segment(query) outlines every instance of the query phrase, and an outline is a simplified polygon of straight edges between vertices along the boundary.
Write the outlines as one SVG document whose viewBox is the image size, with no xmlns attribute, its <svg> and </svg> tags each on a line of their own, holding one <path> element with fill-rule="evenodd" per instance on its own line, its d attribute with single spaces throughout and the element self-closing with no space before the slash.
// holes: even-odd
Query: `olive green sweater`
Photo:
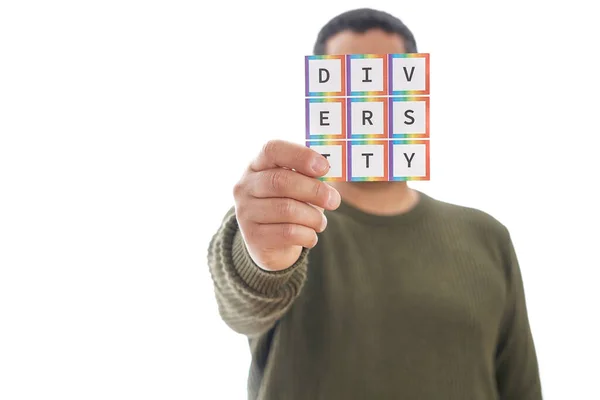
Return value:
<svg viewBox="0 0 600 400">
<path fill-rule="evenodd" d="M 419 204 L 408 213 L 389 217 L 371 215 L 343 203 L 337 211 L 327 213 L 328 227 L 320 236 L 318 245 L 310 251 L 305 250 L 296 264 L 288 269 L 277 273 L 262 271 L 251 261 L 239 231 L 233 209 L 229 212 L 210 244 L 208 258 L 220 313 L 227 326 L 249 338 L 252 356 L 248 384 L 248 399 L 273 400 L 401 399 L 412 400 L 536 400 L 542 398 L 536 355 L 528 320 L 523 284 L 516 255 L 507 229 L 489 215 L 477 210 L 444 203 L 421 193 Z"/>
</svg>

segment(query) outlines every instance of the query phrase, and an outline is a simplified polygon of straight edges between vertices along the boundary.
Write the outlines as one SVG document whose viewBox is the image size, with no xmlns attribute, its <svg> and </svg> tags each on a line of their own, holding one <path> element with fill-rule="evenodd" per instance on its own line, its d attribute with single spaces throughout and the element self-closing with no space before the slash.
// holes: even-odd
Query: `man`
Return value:
<svg viewBox="0 0 600 400">
<path fill-rule="evenodd" d="M 248 383 L 248 398 L 265 400 L 368 399 L 451 400 L 542 399 L 536 354 L 529 325 L 522 280 L 515 252 L 507 228 L 481 211 L 441 202 L 410 188 L 404 182 L 324 183 L 314 178 L 325 175 L 329 167 L 325 158 L 306 147 L 279 141 L 268 142 L 234 188 L 235 205 L 210 243 L 208 259 L 220 312 L 224 321 L 234 330 L 249 337 L 252 359 Z M 418 51 L 412 34 L 402 22 L 389 14 L 362 8 L 333 18 L 320 32 L 315 47 L 316 54 L 401 53 Z"/>
</svg>

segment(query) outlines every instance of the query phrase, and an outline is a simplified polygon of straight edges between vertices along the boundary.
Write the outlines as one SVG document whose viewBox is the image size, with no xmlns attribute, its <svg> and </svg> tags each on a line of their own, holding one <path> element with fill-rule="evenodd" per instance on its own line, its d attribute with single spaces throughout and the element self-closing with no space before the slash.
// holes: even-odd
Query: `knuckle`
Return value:
<svg viewBox="0 0 600 400">
<path fill-rule="evenodd" d="M 276 154 L 278 150 L 280 145 L 280 141 L 278 140 L 268 140 L 263 146 L 262 150 L 262 154 L 270 158 L 272 154 Z"/>
<path fill-rule="evenodd" d="M 282 230 L 281 234 L 284 239 L 288 240 L 293 238 L 296 232 L 296 227 L 292 224 L 286 224 L 282 225 Z"/>
<path fill-rule="evenodd" d="M 236 182 L 233 187 L 233 194 L 234 198 L 238 198 L 244 193 L 245 187 L 245 186 L 242 180 Z"/>
<path fill-rule="evenodd" d="M 286 187 L 289 183 L 289 175 L 285 173 L 282 169 L 273 171 L 270 175 L 270 180 L 269 185 L 271 190 L 276 191 L 280 191 Z"/>
<path fill-rule="evenodd" d="M 320 200 L 318 201 L 324 202 L 326 199 L 327 193 L 327 189 L 325 186 L 325 184 L 319 181 L 315 181 L 317 182 L 314 185 L 313 192 L 315 199 Z"/>
<path fill-rule="evenodd" d="M 298 150 L 294 152 L 294 160 L 296 165 L 300 165 L 307 169 L 310 169 L 311 165 L 310 164 L 311 157 L 311 153 L 309 148 L 305 147 L 304 148 L 300 147 Z"/>
<path fill-rule="evenodd" d="M 278 202 L 276 206 L 276 213 L 282 217 L 289 217 L 293 215 L 295 211 L 295 206 L 294 202 L 290 199 L 285 199 L 283 200 Z"/>
<path fill-rule="evenodd" d="M 264 237 L 264 233 L 262 229 L 258 225 L 254 225 L 249 228 L 247 232 L 248 238 L 252 243 L 260 242 L 263 237 Z"/>
<path fill-rule="evenodd" d="M 252 182 L 252 175 L 253 174 L 246 170 L 239 180 L 234 184 L 232 189 L 233 193 L 235 199 L 242 197 L 248 192 L 249 188 L 249 182 Z"/>
</svg>

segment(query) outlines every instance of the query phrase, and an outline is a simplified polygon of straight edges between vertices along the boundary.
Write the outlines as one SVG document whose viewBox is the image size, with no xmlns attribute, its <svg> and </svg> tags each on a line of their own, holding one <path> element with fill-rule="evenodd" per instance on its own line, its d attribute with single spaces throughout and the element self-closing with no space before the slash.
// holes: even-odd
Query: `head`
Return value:
<svg viewBox="0 0 600 400">
<path fill-rule="evenodd" d="M 401 20 L 385 12 L 364 8 L 346 12 L 335 17 L 324 26 L 319 33 L 313 51 L 315 55 L 340 54 L 377 54 L 414 53 L 418 52 L 416 42 L 412 33 Z M 406 182 L 352 182 L 345 185 L 372 189 L 388 187 L 389 185 L 406 186 Z M 340 188 L 345 183 L 339 182 L 332 182 L 333 186 Z"/>
<path fill-rule="evenodd" d="M 378 54 L 401 53 L 417 53 L 417 46 L 413 34 L 401 20 L 385 12 L 364 8 L 346 12 L 337 16 L 328 22 L 319 33 L 314 48 L 314 55 L 337 54 Z"/>
</svg>

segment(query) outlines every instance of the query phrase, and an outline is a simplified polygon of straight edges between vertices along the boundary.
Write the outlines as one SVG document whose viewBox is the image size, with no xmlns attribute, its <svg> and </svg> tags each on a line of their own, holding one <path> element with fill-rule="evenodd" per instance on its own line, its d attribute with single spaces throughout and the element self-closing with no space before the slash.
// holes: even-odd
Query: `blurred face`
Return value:
<svg viewBox="0 0 600 400">
<path fill-rule="evenodd" d="M 355 33 L 351 31 L 343 31 L 333 36 L 327 41 L 325 49 L 327 54 L 381 54 L 406 53 L 405 48 L 404 41 L 401 36 L 391 33 L 391 34 L 379 29 L 374 29 L 361 33 Z M 348 184 L 372 188 L 393 184 L 400 185 L 406 185 L 406 182 L 353 182 Z"/>
<path fill-rule="evenodd" d="M 379 54 L 406 53 L 403 39 L 399 35 L 392 33 L 387 33 L 379 29 L 373 29 L 362 33 L 355 33 L 351 31 L 343 31 L 331 37 L 326 44 L 326 54 Z"/>
</svg>

